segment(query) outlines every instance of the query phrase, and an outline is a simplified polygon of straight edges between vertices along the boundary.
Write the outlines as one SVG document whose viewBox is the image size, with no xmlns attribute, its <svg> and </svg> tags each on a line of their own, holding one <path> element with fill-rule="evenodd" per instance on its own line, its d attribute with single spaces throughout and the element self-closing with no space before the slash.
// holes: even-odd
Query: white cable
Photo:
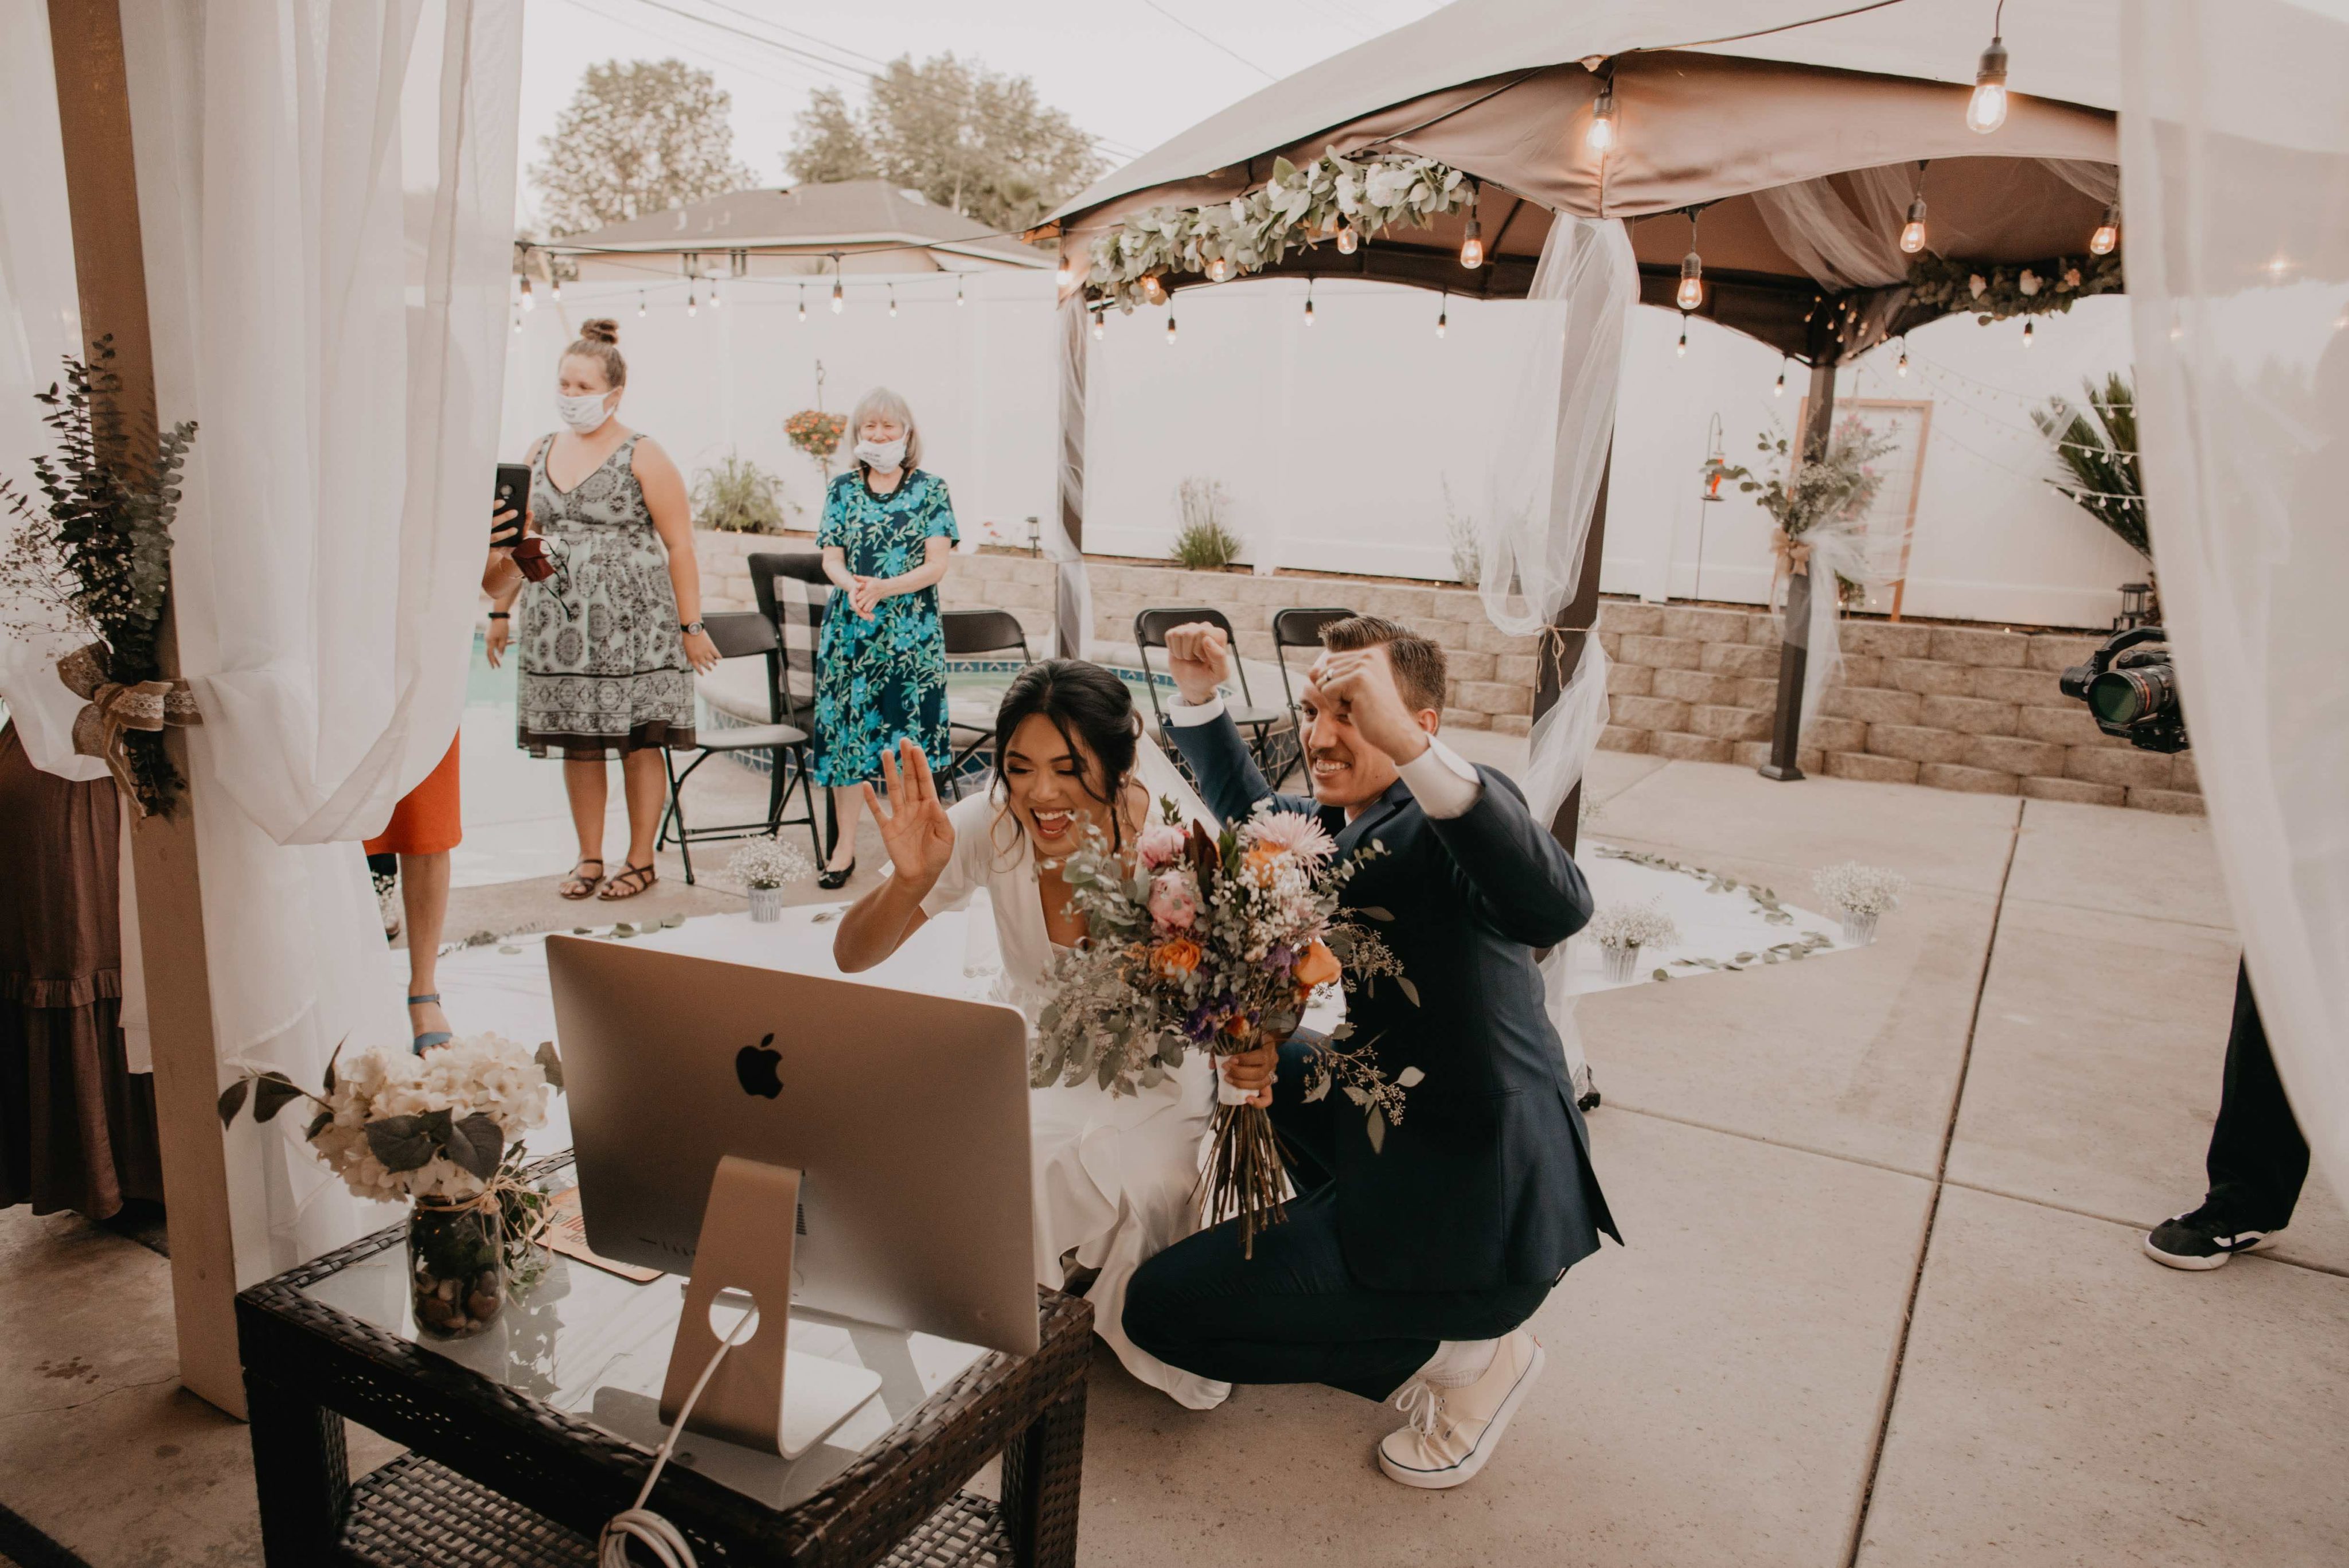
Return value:
<svg viewBox="0 0 2349 1568">
<path fill-rule="evenodd" d="M 653 1554 L 660 1568 L 698 1568 L 696 1555 L 680 1532 L 667 1519 L 644 1506 L 677 1445 L 689 1414 L 725 1355 L 758 1320 L 756 1308 L 743 1314 L 732 1333 L 719 1346 L 692 1387 L 655 1459 L 634 1506 L 609 1520 L 598 1538 L 597 1568 L 634 1568 L 627 1546 L 631 1539 L 642 1542 Z"/>
</svg>

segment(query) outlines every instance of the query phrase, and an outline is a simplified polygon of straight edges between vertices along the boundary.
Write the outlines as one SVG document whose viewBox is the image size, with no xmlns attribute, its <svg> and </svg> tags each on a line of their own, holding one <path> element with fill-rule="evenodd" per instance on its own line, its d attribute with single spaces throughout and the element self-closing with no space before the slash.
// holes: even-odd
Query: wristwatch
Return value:
<svg viewBox="0 0 2349 1568">
<path fill-rule="evenodd" d="M 680 630 L 682 634 L 690 635 L 704 633 L 704 622 L 698 618 L 692 621 L 681 624 Z"/>
</svg>

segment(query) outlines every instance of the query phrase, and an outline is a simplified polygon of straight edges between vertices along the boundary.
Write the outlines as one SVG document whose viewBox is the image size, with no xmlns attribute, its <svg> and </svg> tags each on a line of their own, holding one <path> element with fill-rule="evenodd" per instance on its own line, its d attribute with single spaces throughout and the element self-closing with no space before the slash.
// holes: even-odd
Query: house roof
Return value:
<svg viewBox="0 0 2349 1568">
<path fill-rule="evenodd" d="M 685 206 L 549 241 L 542 249 L 673 254 L 735 250 L 826 250 L 916 244 L 943 252 L 969 254 L 994 261 L 1042 267 L 1052 264 L 1050 254 L 991 230 L 984 223 L 878 179 L 737 191 Z"/>
</svg>

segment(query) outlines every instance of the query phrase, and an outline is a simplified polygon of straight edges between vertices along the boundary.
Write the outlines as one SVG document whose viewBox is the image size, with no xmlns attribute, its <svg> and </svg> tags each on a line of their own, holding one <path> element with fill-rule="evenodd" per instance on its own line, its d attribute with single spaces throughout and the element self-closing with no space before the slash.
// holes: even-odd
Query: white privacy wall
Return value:
<svg viewBox="0 0 2349 1568">
<path fill-rule="evenodd" d="M 1112 317 L 1090 352 L 1085 545 L 1093 554 L 1164 557 L 1177 526 L 1176 486 L 1194 476 L 1220 482 L 1251 564 L 1449 580 L 1447 514 L 1475 515 L 1536 334 L 1526 305 L 1450 298 L 1446 337 L 1434 336 L 1440 296 L 1413 288 L 1325 280 L 1314 286 L 1315 325 L 1303 324 L 1304 285 L 1285 279 L 1185 291 L 1176 300 L 1177 341 L 1167 343 L 1164 308 Z M 1047 273 L 968 275 L 960 308 L 951 277 L 931 273 L 895 279 L 899 316 L 886 314 L 887 280 L 852 279 L 844 313 L 830 313 L 827 283 L 810 286 L 808 321 L 796 320 L 797 285 L 742 279 L 688 318 L 674 288 L 654 291 L 640 319 L 634 285 L 579 283 L 525 316 L 510 354 L 500 452 L 516 461 L 552 426 L 556 356 L 588 315 L 614 317 L 632 373 L 622 418 L 659 439 L 689 473 L 732 450 L 781 475 L 812 528 L 822 485 L 815 465 L 782 439 L 781 421 L 813 403 L 815 361 L 826 367 L 824 407 L 844 412 L 869 385 L 889 384 L 913 401 L 933 469 L 948 481 L 967 537 L 1025 544 L 1025 519 L 1053 505 L 1057 391 L 1051 279 Z M 1931 399 L 1934 406 L 1904 609 L 1916 616 L 2081 627 L 2106 625 L 2143 563 L 2038 477 L 2054 472 L 2027 410 L 2130 360 L 2127 304 L 2100 298 L 2038 321 L 2033 348 L 2022 348 L 2020 323 L 1951 317 L 1910 336 L 1911 375 L 1894 377 L 1895 345 L 1841 372 L 1838 397 Z M 1793 425 L 1808 372 L 1791 365 L 1785 397 L 1771 395 L 1782 360 L 1765 347 L 1701 320 L 1691 323 L 1689 354 L 1676 357 L 1677 315 L 1647 307 L 1634 312 L 1620 395 L 1602 587 L 1614 593 L 1760 603 L 1769 587 L 1768 518 L 1748 497 L 1698 502 L 1709 422 L 1719 414 L 1730 460 L 1756 462 L 1755 436 Z"/>
<path fill-rule="evenodd" d="M 888 385 L 913 406 L 925 444 L 924 465 L 947 480 L 966 542 L 992 524 L 1006 541 L 1025 542 L 1025 516 L 1044 514 L 1055 496 L 1052 460 L 1057 402 L 1051 274 L 995 272 L 965 275 L 966 305 L 955 305 L 955 276 L 930 272 L 891 280 L 862 274 L 850 279 L 843 313 L 831 313 L 828 279 L 807 286 L 807 321 L 798 321 L 799 285 L 773 280 L 730 280 L 716 309 L 705 296 L 692 317 L 674 286 L 642 296 L 633 284 L 566 283 L 560 306 L 543 300 L 511 342 L 499 451 L 505 461 L 522 462 L 533 441 L 557 425 L 553 405 L 557 360 L 583 320 L 603 315 L 617 321 L 630 383 L 618 417 L 659 441 L 688 474 L 734 452 L 780 476 L 801 511 L 792 526 L 814 528 L 824 483 L 815 462 L 791 446 L 781 431 L 785 418 L 816 404 L 815 366 L 824 366 L 823 408 L 844 414 L 869 387 Z M 887 314 L 893 287 L 899 314 Z"/>
</svg>

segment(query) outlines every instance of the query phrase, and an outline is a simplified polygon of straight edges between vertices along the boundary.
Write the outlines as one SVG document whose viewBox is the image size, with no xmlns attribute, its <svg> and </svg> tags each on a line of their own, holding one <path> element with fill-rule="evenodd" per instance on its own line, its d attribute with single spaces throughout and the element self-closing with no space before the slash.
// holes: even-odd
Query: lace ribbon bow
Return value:
<svg viewBox="0 0 2349 1568">
<path fill-rule="evenodd" d="M 88 703 L 76 717 L 71 732 L 76 753 L 105 760 L 117 783 L 141 817 L 150 814 L 130 774 L 123 736 L 126 731 L 161 732 L 167 725 L 188 726 L 202 722 L 195 697 L 185 680 L 147 680 L 126 685 L 108 680 L 104 644 L 93 643 L 60 658 L 57 667 L 62 683 Z"/>
</svg>

